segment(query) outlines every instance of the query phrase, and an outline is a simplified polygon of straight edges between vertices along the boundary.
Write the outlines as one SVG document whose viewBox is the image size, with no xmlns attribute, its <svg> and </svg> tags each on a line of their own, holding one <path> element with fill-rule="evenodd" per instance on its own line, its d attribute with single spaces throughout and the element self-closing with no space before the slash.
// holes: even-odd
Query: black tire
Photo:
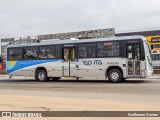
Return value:
<svg viewBox="0 0 160 120">
<path fill-rule="evenodd" d="M 123 77 L 122 82 L 125 82 L 126 80 L 126 78 L 124 78 Z"/>
<path fill-rule="evenodd" d="M 49 81 L 53 79 L 51 77 L 47 77 L 47 81 Z"/>
<path fill-rule="evenodd" d="M 47 74 L 48 73 L 44 70 L 38 70 L 36 74 L 36 80 L 40 82 L 44 82 L 48 81 Z"/>
<path fill-rule="evenodd" d="M 123 78 L 122 80 L 123 76 L 122 78 L 122 73 L 117 69 L 113 69 L 109 71 L 108 76 L 109 81 L 113 83 L 118 83 L 122 82 Z"/>
<path fill-rule="evenodd" d="M 53 82 L 54 81 L 57 81 L 62 78 L 60 77 L 52 77 Z"/>
</svg>

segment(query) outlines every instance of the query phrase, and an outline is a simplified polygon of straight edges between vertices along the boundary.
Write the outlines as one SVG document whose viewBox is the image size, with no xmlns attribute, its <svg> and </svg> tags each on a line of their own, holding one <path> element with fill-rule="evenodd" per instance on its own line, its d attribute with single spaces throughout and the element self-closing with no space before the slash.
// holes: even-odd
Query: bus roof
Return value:
<svg viewBox="0 0 160 120">
<path fill-rule="evenodd" d="M 89 39 L 85 39 L 71 40 L 72 39 L 64 40 L 54 40 L 50 39 L 53 40 L 49 42 L 35 43 L 31 43 L 19 44 L 15 44 L 9 45 L 6 47 L 16 47 L 31 46 L 36 46 L 47 45 L 62 44 L 68 44 L 81 43 L 94 42 L 98 42 L 103 41 L 101 42 L 106 41 L 113 41 L 126 40 L 139 39 L 143 39 L 141 40 L 146 41 L 145 37 L 137 35 L 133 36 L 127 36 L 117 37 L 103 38 L 97 38 Z"/>
</svg>

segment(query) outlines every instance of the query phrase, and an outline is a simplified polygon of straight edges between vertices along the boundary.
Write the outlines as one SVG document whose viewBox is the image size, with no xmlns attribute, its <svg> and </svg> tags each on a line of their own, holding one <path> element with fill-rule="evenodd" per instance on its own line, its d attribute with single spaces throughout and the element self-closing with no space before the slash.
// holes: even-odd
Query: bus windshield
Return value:
<svg viewBox="0 0 160 120">
<path fill-rule="evenodd" d="M 155 44 L 157 45 L 153 45 L 153 49 L 156 48 L 160 48 L 160 44 Z"/>
<path fill-rule="evenodd" d="M 146 43 L 146 48 L 147 60 L 151 66 L 152 64 L 152 63 L 151 60 L 152 62 L 151 57 L 151 50 L 150 46 Z"/>
<path fill-rule="evenodd" d="M 155 60 L 160 60 L 160 54 L 152 54 L 152 59 Z"/>
</svg>

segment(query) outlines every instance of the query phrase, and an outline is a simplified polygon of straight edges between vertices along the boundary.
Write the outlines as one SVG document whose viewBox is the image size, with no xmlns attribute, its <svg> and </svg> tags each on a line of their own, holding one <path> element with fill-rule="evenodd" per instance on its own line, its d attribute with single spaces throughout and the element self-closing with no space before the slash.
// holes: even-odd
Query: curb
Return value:
<svg viewBox="0 0 160 120">
<path fill-rule="evenodd" d="M 9 77 L 9 75 L 6 75 L 0 74 L 0 77 Z"/>
</svg>

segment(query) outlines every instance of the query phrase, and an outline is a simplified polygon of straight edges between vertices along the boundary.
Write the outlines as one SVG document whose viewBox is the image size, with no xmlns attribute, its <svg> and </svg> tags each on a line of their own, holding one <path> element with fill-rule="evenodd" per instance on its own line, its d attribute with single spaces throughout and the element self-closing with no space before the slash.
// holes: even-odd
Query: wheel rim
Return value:
<svg viewBox="0 0 160 120">
<path fill-rule="evenodd" d="M 112 72 L 111 75 L 111 79 L 115 81 L 119 79 L 119 74 L 116 72 Z"/>
<path fill-rule="evenodd" d="M 38 74 L 38 78 L 41 80 L 44 80 L 45 78 L 45 73 L 41 72 Z"/>
</svg>

